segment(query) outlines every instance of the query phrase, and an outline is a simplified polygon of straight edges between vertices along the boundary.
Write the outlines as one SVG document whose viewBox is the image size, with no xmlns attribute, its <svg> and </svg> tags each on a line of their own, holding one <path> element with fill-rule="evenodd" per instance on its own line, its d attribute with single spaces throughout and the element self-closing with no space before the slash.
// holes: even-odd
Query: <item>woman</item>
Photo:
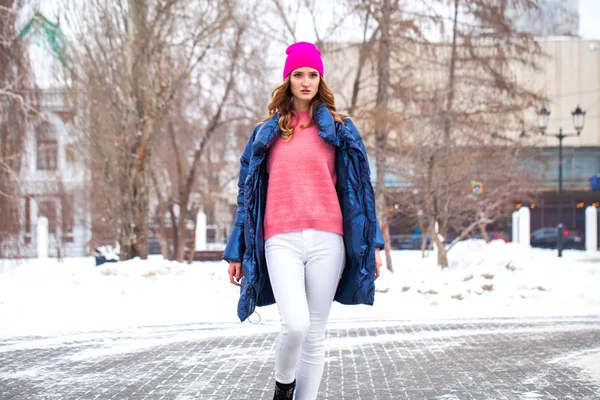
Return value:
<svg viewBox="0 0 600 400">
<path fill-rule="evenodd" d="M 232 284 L 242 287 L 237 314 L 242 322 L 254 312 L 255 307 L 277 303 L 283 325 L 275 346 L 275 399 L 291 399 L 296 389 L 296 399 L 316 399 L 324 365 L 324 345 L 326 324 L 333 300 L 346 304 L 374 304 L 374 281 L 379 275 L 381 263 L 379 252 L 384 244 L 376 217 L 374 197 L 365 147 L 358 131 L 350 119 L 336 112 L 334 96 L 323 79 L 323 64 L 319 50 L 312 43 L 298 42 L 288 47 L 282 83 L 273 92 L 268 117 L 254 129 L 242 153 L 236 218 L 223 257 L 230 263 L 228 272 Z"/>
</svg>

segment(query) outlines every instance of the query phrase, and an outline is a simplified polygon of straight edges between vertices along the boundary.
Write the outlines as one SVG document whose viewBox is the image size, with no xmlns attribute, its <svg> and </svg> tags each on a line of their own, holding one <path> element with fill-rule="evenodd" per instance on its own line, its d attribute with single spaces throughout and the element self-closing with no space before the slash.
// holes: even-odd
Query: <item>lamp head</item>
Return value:
<svg viewBox="0 0 600 400">
<path fill-rule="evenodd" d="M 572 112 L 573 122 L 578 135 L 579 135 L 582 129 L 583 129 L 585 118 L 585 111 L 582 110 L 578 105 L 576 109 Z"/>
<path fill-rule="evenodd" d="M 538 113 L 538 126 L 539 128 L 542 132 L 544 134 L 546 129 L 548 125 L 550 112 L 546 107 L 543 107 Z"/>
</svg>

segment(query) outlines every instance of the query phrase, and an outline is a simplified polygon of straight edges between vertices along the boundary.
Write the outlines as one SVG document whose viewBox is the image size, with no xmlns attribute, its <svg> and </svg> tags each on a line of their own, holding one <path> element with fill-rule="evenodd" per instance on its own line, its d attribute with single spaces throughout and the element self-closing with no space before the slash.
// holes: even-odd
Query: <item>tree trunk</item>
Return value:
<svg viewBox="0 0 600 400">
<path fill-rule="evenodd" d="M 386 246 L 385 256 L 386 258 L 386 266 L 387 264 L 389 270 L 393 272 L 393 269 L 391 255 L 391 249 L 389 249 L 389 246 Z M 389 228 L 387 224 L 387 223 L 381 225 L 382 233 L 384 238 L 384 242 L 390 244 Z"/>
<path fill-rule="evenodd" d="M 438 265 L 442 268 L 448 268 L 449 264 L 448 265 L 447 253 L 443 239 L 439 232 L 439 225 L 436 220 L 433 225 L 433 242 L 435 243 L 437 250 Z"/>
<path fill-rule="evenodd" d="M 121 261 L 137 257 L 147 260 L 148 252 L 148 224 L 149 200 L 146 164 L 150 160 L 149 140 L 153 127 L 153 121 L 149 111 L 154 108 L 151 105 L 154 99 L 148 92 L 151 86 L 149 63 L 149 50 L 145 47 L 148 34 L 147 25 L 148 4 L 141 0 L 128 0 L 128 17 L 130 42 L 128 52 L 128 66 L 131 74 L 135 104 L 135 120 L 130 126 L 135 127 L 135 138 L 129 144 L 128 150 L 123 156 L 127 159 L 123 160 L 127 168 L 121 169 L 124 180 L 121 185 L 122 213 L 120 220 L 120 231 Z M 125 134 L 130 135 L 131 131 Z"/>
<path fill-rule="evenodd" d="M 369 40 L 367 42 L 367 32 L 369 20 L 369 14 L 365 19 L 365 25 L 363 39 L 363 43 L 361 43 L 359 50 L 358 65 L 356 75 L 354 80 L 351 100 L 348 115 L 353 116 L 356 110 L 358 101 L 358 97 L 360 89 L 360 83 L 362 79 L 362 71 L 371 51 L 374 42 L 379 30 L 378 28 L 373 32 Z"/>
<path fill-rule="evenodd" d="M 170 252 L 170 256 L 169 260 L 173 260 L 175 258 L 176 250 L 179 244 L 179 234 L 177 218 L 175 212 L 175 205 L 172 201 L 169 205 L 169 213 L 171 221 L 171 230 L 173 243 L 172 246 L 172 251 Z"/>
<path fill-rule="evenodd" d="M 486 224 L 482 222 L 481 221 L 478 225 L 480 232 L 482 235 L 482 236 L 486 243 L 489 243 L 490 241 L 489 235 L 487 233 L 486 228 Z"/>
<path fill-rule="evenodd" d="M 433 190 L 433 181 L 435 170 L 435 164 L 439 168 L 441 160 L 432 154 L 429 161 L 428 166 L 429 175 L 427 184 L 429 196 L 430 211 L 433 216 L 432 232 L 432 242 L 437 248 L 438 265 L 442 268 L 447 268 L 448 264 L 447 253 L 444 242 L 439 237 L 439 220 L 442 215 L 447 218 L 447 214 L 443 213 L 439 208 L 442 199 L 436 195 L 437 191 Z M 455 93 L 455 79 L 457 38 L 458 8 L 459 0 L 454 0 L 455 11 L 454 9 L 453 32 L 452 49 L 448 75 L 448 87 L 445 107 L 443 129 L 444 147 L 449 148 L 453 121 L 452 112 Z"/>
<path fill-rule="evenodd" d="M 168 245 L 168 241 L 166 239 L 166 233 L 164 223 L 164 218 L 166 210 L 166 207 L 163 200 L 163 202 L 159 204 L 159 215 L 160 213 L 159 221 L 159 225 L 158 238 L 161 250 L 162 257 L 166 260 L 170 260 L 170 250 Z"/>
<path fill-rule="evenodd" d="M 179 218 L 177 226 L 177 231 L 178 241 L 177 245 L 174 250 L 174 257 L 175 261 L 180 262 L 184 261 L 185 254 L 185 250 L 187 238 L 186 219 L 187 221 L 187 196 L 184 196 L 180 205 L 180 211 Z"/>
<path fill-rule="evenodd" d="M 167 240 L 166 239 L 166 234 L 164 220 L 166 213 L 166 203 L 159 188 L 158 181 L 155 174 L 154 169 L 151 173 L 151 176 L 155 190 L 156 195 L 158 200 L 158 238 L 161 250 L 161 254 L 165 260 L 170 260 L 170 253 Z"/>
<path fill-rule="evenodd" d="M 188 255 L 187 261 L 190 265 L 194 260 L 196 241 L 197 218 L 197 216 L 199 211 L 199 207 L 195 205 L 192 205 L 192 214 L 194 217 L 193 227 L 192 232 L 190 251 Z"/>
<path fill-rule="evenodd" d="M 447 255 L 447 252 L 442 242 L 442 246 L 438 248 L 438 264 L 442 269 L 447 268 L 449 267 Z"/>
<path fill-rule="evenodd" d="M 453 104 L 455 95 L 456 67 L 457 38 L 458 32 L 458 12 L 459 0 L 454 0 L 454 4 L 455 8 L 454 12 L 453 29 L 453 34 L 450 63 L 449 68 L 448 88 L 444 124 L 444 138 L 447 146 L 449 144 L 453 121 L 452 116 Z"/>
<path fill-rule="evenodd" d="M 139 173 L 136 165 L 134 174 L 135 176 L 130 182 L 130 184 L 125 183 L 121 188 L 122 207 L 121 212 L 119 235 L 119 241 L 121 250 L 120 255 L 120 260 L 127 260 L 136 257 L 143 259 L 147 259 L 148 253 L 148 199 L 147 184 L 144 172 Z"/>
<path fill-rule="evenodd" d="M 138 256 L 142 259 L 148 259 L 148 227 L 149 205 L 149 200 L 148 185 L 145 171 L 142 171 L 138 176 L 136 183 L 137 185 L 137 206 L 135 209 L 136 213 L 135 226 L 136 230 L 135 237 L 137 240 L 135 244 Z"/>
<path fill-rule="evenodd" d="M 391 272 L 393 269 L 389 244 L 389 234 L 386 199 L 385 194 L 386 154 L 385 153 L 387 142 L 389 121 L 388 110 L 390 79 L 390 19 L 391 9 L 389 0 L 384 0 L 382 8 L 382 14 L 379 24 L 381 35 L 379 43 L 378 72 L 378 88 L 376 98 L 376 122 L 375 126 L 376 146 L 376 167 L 377 171 L 375 192 L 376 190 L 376 208 L 384 239 L 388 245 L 385 246 L 387 267 Z"/>
<path fill-rule="evenodd" d="M 421 248 L 422 258 L 426 257 L 425 256 L 425 251 L 429 249 L 430 251 L 432 243 L 431 241 L 428 245 L 427 240 L 428 234 L 427 236 L 428 229 L 425 229 L 424 218 L 421 212 L 419 212 L 418 219 L 419 229 L 421 233 L 422 237 L 421 242 Z"/>
</svg>

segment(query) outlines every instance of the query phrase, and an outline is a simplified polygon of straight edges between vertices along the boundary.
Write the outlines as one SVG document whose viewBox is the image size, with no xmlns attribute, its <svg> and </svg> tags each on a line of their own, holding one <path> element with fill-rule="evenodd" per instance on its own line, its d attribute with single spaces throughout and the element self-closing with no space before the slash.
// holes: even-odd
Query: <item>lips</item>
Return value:
<svg viewBox="0 0 600 400">
<path fill-rule="evenodd" d="M 310 90 L 302 90 L 301 93 L 306 94 L 310 94 Z"/>
</svg>

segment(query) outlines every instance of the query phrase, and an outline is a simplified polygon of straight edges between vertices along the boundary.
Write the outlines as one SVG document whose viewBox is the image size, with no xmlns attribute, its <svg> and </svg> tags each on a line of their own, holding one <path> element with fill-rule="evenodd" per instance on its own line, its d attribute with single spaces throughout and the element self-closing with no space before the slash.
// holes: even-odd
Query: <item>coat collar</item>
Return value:
<svg viewBox="0 0 600 400">
<path fill-rule="evenodd" d="M 313 119 L 317 126 L 319 136 L 329 143 L 337 147 L 341 144 L 336 130 L 335 121 L 331 113 L 324 103 L 320 103 L 313 109 Z M 253 143 L 252 150 L 252 155 L 260 155 L 265 153 L 279 136 L 279 125 L 278 127 L 279 112 L 271 118 L 263 123 L 259 128 Z"/>
</svg>

